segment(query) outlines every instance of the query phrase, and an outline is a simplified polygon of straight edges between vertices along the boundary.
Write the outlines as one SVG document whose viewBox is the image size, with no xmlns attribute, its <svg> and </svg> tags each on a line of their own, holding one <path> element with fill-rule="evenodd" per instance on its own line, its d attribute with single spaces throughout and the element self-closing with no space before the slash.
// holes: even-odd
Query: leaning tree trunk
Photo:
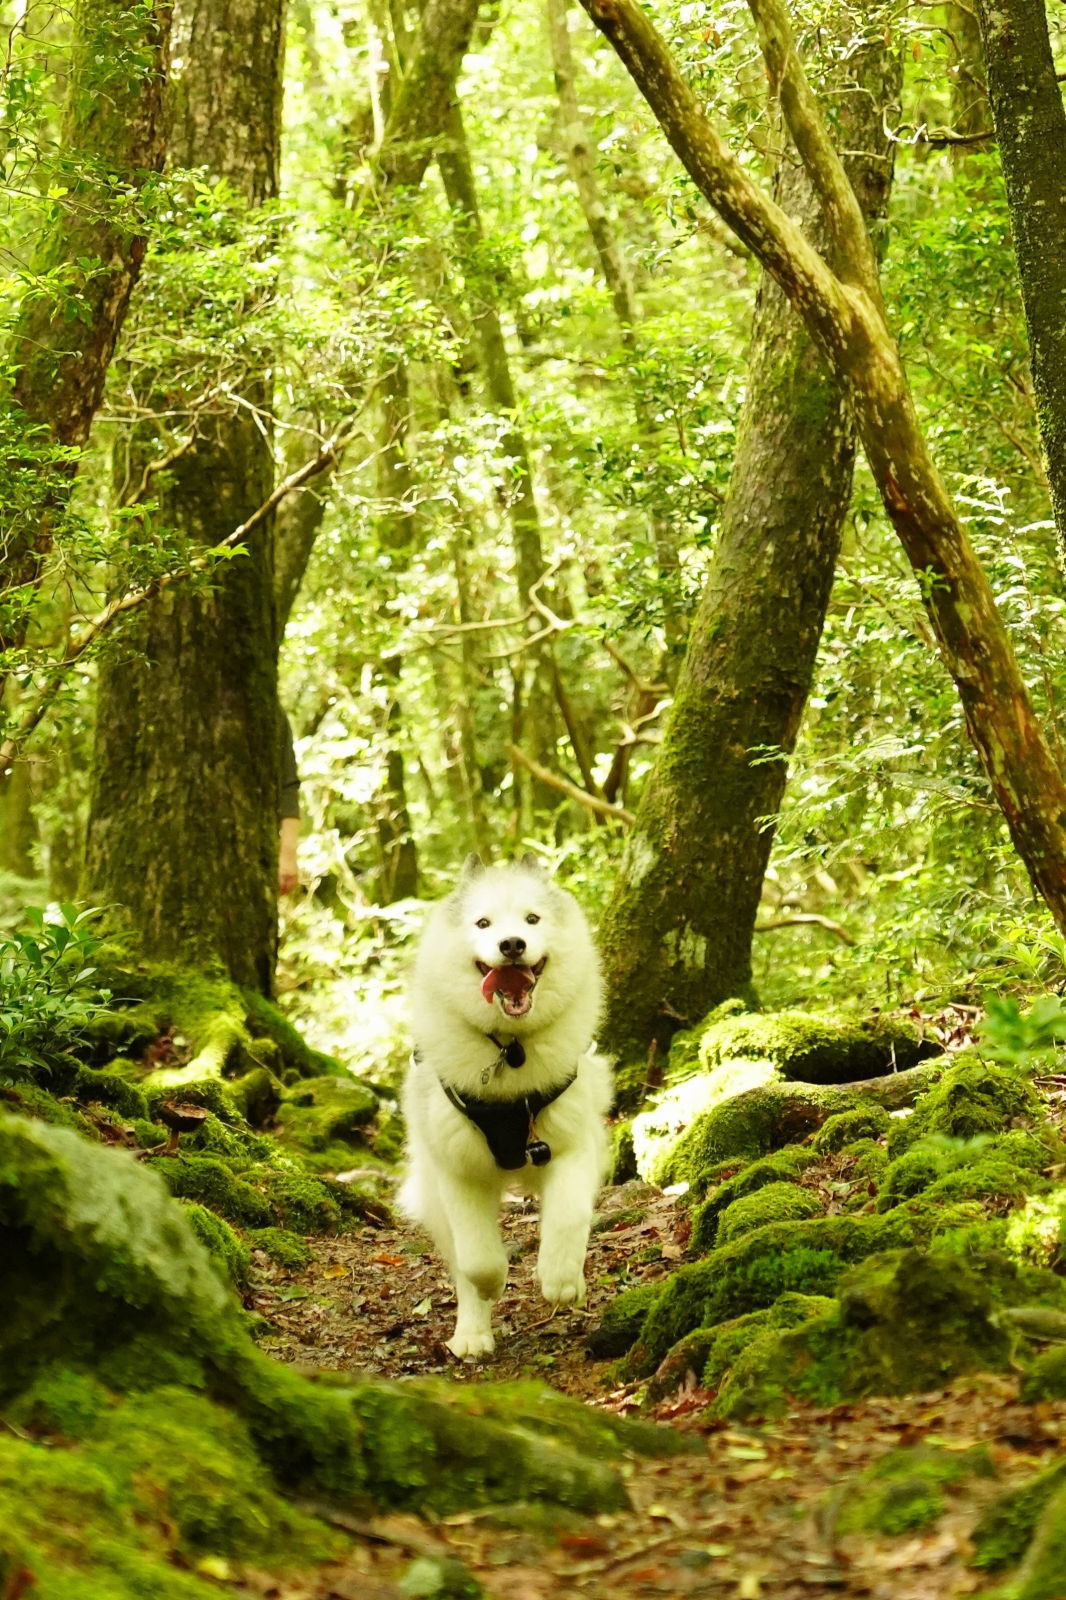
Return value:
<svg viewBox="0 0 1066 1600">
<path fill-rule="evenodd" d="M 49 465 L 47 449 L 52 445 L 77 451 L 84 446 L 100 403 L 111 357 L 144 255 L 146 222 L 138 197 L 146 178 L 162 166 L 164 153 L 162 107 L 171 16 L 169 0 L 121 9 L 109 0 L 79 0 L 73 15 L 69 85 L 61 154 L 71 188 L 54 203 L 53 219 L 39 243 L 27 281 L 31 286 L 16 320 L 8 360 L 14 370 L 11 411 L 3 421 L 6 454 L 32 445 L 39 453 L 26 466 L 27 483 L 5 513 L 0 532 L 0 653 L 23 644 L 32 602 L 76 468 L 77 457 L 56 452 Z M 73 273 L 71 296 L 78 315 L 72 316 L 67 294 L 38 293 L 38 281 L 59 270 Z"/>
<path fill-rule="evenodd" d="M 829 374 L 805 328 L 772 278 L 765 274 L 759 290 L 745 404 L 718 544 L 698 609 L 658 762 L 647 781 L 601 935 L 608 992 L 603 1044 L 626 1060 L 641 1062 L 650 1044 L 663 1045 L 680 1024 L 695 1022 L 714 1004 L 750 990 L 752 938 L 774 830 L 763 820 L 776 814 L 811 683 L 851 489 L 855 439 L 840 383 Z M 892 147 L 885 136 L 886 112 L 899 91 L 898 62 L 881 41 L 851 59 L 839 82 L 841 133 L 853 155 L 848 166 L 869 221 L 884 217 L 890 184 Z M 777 168 L 776 201 L 823 249 L 830 247 L 818 199 L 803 169 L 787 158 Z"/>
<path fill-rule="evenodd" d="M 210 593 L 171 590 L 144 606 L 131 635 L 142 653 L 101 667 L 86 875 L 94 896 L 125 908 L 140 943 L 148 955 L 219 960 L 237 982 L 270 993 L 276 945 L 276 872 L 280 741 L 276 673 L 277 630 L 270 554 L 272 531 L 266 518 L 246 540 L 246 555 L 220 569 Z M 205 166 L 256 207 L 277 194 L 284 0 L 184 0 L 174 25 L 182 62 L 173 94 L 173 160 L 181 166 Z M 273 479 L 272 449 L 249 405 L 204 420 L 195 446 L 175 464 L 159 497 L 161 520 L 194 546 L 216 544 L 267 500 Z M 243 398 L 262 412 L 269 385 L 265 376 L 250 379 Z"/>
<path fill-rule="evenodd" d="M 1018 854 L 1061 931 L 1066 932 L 1066 784 L 1038 720 L 991 588 L 927 448 L 898 347 L 886 318 L 874 250 L 856 198 L 801 67 L 783 0 L 749 0 L 768 72 L 797 151 L 820 197 L 840 264 L 834 271 L 805 235 L 756 185 L 705 115 L 665 42 L 633 0 L 581 0 L 586 11 L 609 39 L 640 88 L 679 157 L 707 200 L 775 278 L 798 311 L 834 374 L 842 380 L 874 481 L 916 577 L 944 664 L 954 680 L 970 736 Z"/>
<path fill-rule="evenodd" d="M 1053 511 L 1061 547 L 1066 554 L 1066 114 L 1051 48 L 1043 0 L 978 0 L 989 94 L 1005 182 L 1025 314 L 1041 438 L 1046 459 Z"/>
</svg>

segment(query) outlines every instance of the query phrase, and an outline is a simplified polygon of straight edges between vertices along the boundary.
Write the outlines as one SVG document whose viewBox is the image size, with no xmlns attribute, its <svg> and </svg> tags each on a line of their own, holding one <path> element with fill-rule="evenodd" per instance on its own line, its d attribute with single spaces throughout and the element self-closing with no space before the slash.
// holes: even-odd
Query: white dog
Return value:
<svg viewBox="0 0 1066 1600">
<path fill-rule="evenodd" d="M 613 1098 L 609 1065 L 590 1049 L 601 1001 L 601 980 L 593 939 L 579 906 L 527 856 L 520 865 L 487 868 L 474 856 L 467 861 L 458 888 L 432 911 L 419 947 L 409 989 L 414 1051 L 402 1098 L 407 1126 L 407 1173 L 400 1204 L 409 1216 L 423 1225 L 449 1266 L 457 1297 L 457 1323 L 448 1347 L 459 1357 L 485 1355 L 494 1349 L 490 1310 L 503 1291 L 508 1265 L 498 1225 L 502 1195 L 513 1188 L 540 1194 L 541 1237 L 536 1275 L 543 1295 L 553 1305 L 581 1305 L 585 1299 L 584 1262 L 594 1202 L 608 1163 L 605 1118 Z"/>
</svg>

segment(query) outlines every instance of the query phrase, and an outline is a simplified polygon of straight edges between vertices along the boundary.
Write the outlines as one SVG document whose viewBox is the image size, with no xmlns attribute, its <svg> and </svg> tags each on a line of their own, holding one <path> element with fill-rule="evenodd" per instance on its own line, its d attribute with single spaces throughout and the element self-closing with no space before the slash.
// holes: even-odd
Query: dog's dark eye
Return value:
<svg viewBox="0 0 1066 1600">
<path fill-rule="evenodd" d="M 541 919 L 539 915 L 534 913 L 529 913 L 525 919 L 528 924 L 537 924 Z"/>
<path fill-rule="evenodd" d="M 475 924 L 478 929 L 487 929 L 490 925 L 490 919 L 486 917 L 479 918 Z"/>
</svg>

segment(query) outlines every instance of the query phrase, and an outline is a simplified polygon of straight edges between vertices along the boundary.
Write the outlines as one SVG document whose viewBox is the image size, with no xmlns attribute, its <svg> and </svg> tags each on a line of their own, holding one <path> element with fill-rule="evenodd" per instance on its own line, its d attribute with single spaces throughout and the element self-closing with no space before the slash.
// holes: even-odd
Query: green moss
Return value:
<svg viewBox="0 0 1066 1600">
<path fill-rule="evenodd" d="M 285 1228 L 250 1228 L 248 1234 L 248 1242 L 254 1250 L 262 1250 L 280 1267 L 287 1267 L 290 1272 L 298 1272 L 301 1267 L 309 1266 L 316 1256 L 305 1239 Z"/>
<path fill-rule="evenodd" d="M 1066 1487 L 1066 1459 L 1060 1459 L 1019 1486 L 998 1497 L 982 1514 L 971 1536 L 974 1549 L 972 1565 L 981 1570 L 995 1571 L 1016 1564 L 1023 1556 L 1045 1509 Z"/>
<path fill-rule="evenodd" d="M 175 1157 L 156 1157 L 145 1164 L 158 1172 L 173 1196 L 198 1202 L 227 1221 L 241 1226 L 260 1227 L 269 1225 L 277 1219 L 267 1198 L 249 1183 L 234 1173 L 222 1159 L 212 1155 L 180 1154 Z"/>
<path fill-rule="evenodd" d="M 768 1062 L 744 1060 L 731 1062 L 723 1068 L 687 1079 L 660 1095 L 652 1106 L 641 1112 L 631 1123 L 634 1154 L 638 1173 L 644 1180 L 660 1183 L 678 1181 L 665 1175 L 676 1146 L 697 1118 L 746 1091 L 773 1081 L 777 1074 Z"/>
<path fill-rule="evenodd" d="M 1004 1257 L 970 1258 L 898 1249 L 869 1257 L 839 1280 L 837 1309 L 786 1333 L 759 1336 L 738 1360 L 719 1399 L 723 1416 L 777 1416 L 796 1398 L 824 1405 L 871 1394 L 904 1394 L 940 1387 L 951 1378 L 975 1370 L 1003 1370 L 1010 1366 L 1012 1339 L 991 1317 L 1005 1292 L 1017 1287 L 1017 1275 Z"/>
<path fill-rule="evenodd" d="M 1059 1185 L 1041 1197 L 1029 1198 L 1025 1206 L 1015 1211 L 1009 1220 L 1006 1231 L 1007 1248 L 1016 1258 L 1058 1271 L 1066 1262 L 1066 1186 Z"/>
<path fill-rule="evenodd" d="M 852 1082 L 911 1067 L 928 1056 L 939 1053 L 939 1047 L 924 1039 L 910 1019 L 880 1017 L 862 1019 L 843 1013 L 795 1012 L 737 1015 L 717 1020 L 701 1030 L 699 1051 L 702 1065 L 707 1069 L 737 1057 L 770 1060 L 787 1080 L 824 1084 Z"/>
<path fill-rule="evenodd" d="M 821 1215 L 822 1208 L 814 1194 L 791 1183 L 779 1182 L 770 1184 L 755 1192 L 734 1200 L 721 1214 L 718 1221 L 717 1243 L 726 1244 L 770 1223 L 785 1223 Z"/>
<path fill-rule="evenodd" d="M 177 1073 L 171 1072 L 166 1085 L 159 1085 L 157 1073 L 144 1080 L 151 1115 L 156 1118 L 160 1104 L 166 1101 L 176 1101 L 197 1105 L 211 1112 L 223 1123 L 240 1126 L 244 1119 L 232 1100 L 224 1083 L 217 1078 L 196 1076 L 179 1077 Z"/>
<path fill-rule="evenodd" d="M 113 1062 L 108 1070 L 103 1070 L 84 1067 L 77 1072 L 71 1091 L 81 1104 L 99 1103 L 113 1109 L 128 1119 L 146 1119 L 149 1114 L 147 1097 L 130 1082 L 120 1069 L 133 1063 Z"/>
<path fill-rule="evenodd" d="M 1029 1083 L 1016 1073 L 972 1058 L 968 1056 L 948 1070 L 934 1087 L 920 1097 L 912 1115 L 905 1119 L 895 1120 L 889 1136 L 889 1154 L 894 1159 L 928 1135 L 937 1134 L 963 1140 L 1004 1133 L 1017 1119 L 1039 1120 L 1042 1114 L 1041 1102 Z"/>
<path fill-rule="evenodd" d="M 258 1183 L 271 1209 L 275 1223 L 299 1234 L 335 1232 L 341 1218 L 340 1203 L 323 1183 L 299 1170 L 263 1169 L 258 1176 Z"/>
<path fill-rule="evenodd" d="M 1066 1487 L 1061 1487 L 1047 1504 L 1036 1527 L 1030 1547 L 1014 1581 L 1013 1589 L 1017 1600 L 1061 1600 L 1063 1593 L 1063 1575 L 1066 1571 Z"/>
<path fill-rule="evenodd" d="M 748 1164 L 717 1187 L 695 1211 L 693 1222 L 692 1243 L 694 1250 L 710 1250 L 717 1241 L 718 1223 L 721 1214 L 738 1199 L 753 1194 L 768 1185 L 793 1182 L 817 1159 L 813 1152 L 794 1146 L 788 1147 Z"/>
<path fill-rule="evenodd" d="M 770 1306 L 784 1292 L 819 1295 L 831 1292 L 847 1267 L 872 1253 L 915 1242 L 919 1225 L 911 1218 L 895 1213 L 885 1217 L 844 1215 L 773 1224 L 713 1250 L 704 1260 L 682 1268 L 667 1281 L 651 1305 L 629 1364 L 634 1376 L 652 1372 L 673 1345 L 694 1328 L 714 1325 L 750 1311 Z"/>
<path fill-rule="evenodd" d="M 837 1501 L 835 1525 L 839 1535 L 875 1532 L 895 1536 L 921 1531 L 937 1521 L 948 1508 L 945 1491 L 975 1476 L 993 1476 L 994 1468 L 986 1447 L 979 1446 L 967 1451 L 949 1451 L 933 1442 L 894 1450 L 863 1471 L 857 1479 L 848 1484 Z"/>
<path fill-rule="evenodd" d="M 63 1102 L 52 1092 L 32 1083 L 20 1083 L 17 1088 L 11 1088 L 5 1091 L 5 1100 L 9 1107 L 16 1108 L 26 1115 L 53 1126 L 75 1129 L 84 1128 L 84 1124 L 73 1105 Z"/>
<path fill-rule="evenodd" d="M 736 1362 L 751 1345 L 754 1339 L 765 1333 L 799 1326 L 814 1317 L 823 1316 L 834 1308 L 835 1303 L 830 1297 L 786 1292 L 780 1296 L 771 1307 L 734 1318 L 712 1330 L 703 1330 L 710 1339 L 702 1380 L 708 1388 L 718 1388 Z"/>
<path fill-rule="evenodd" d="M 225 1279 L 239 1289 L 247 1285 L 250 1269 L 250 1250 L 227 1223 L 218 1215 L 195 1202 L 183 1202 L 183 1208 L 195 1234 L 208 1251 Z"/>
<path fill-rule="evenodd" d="M 1023 1401 L 1030 1403 L 1046 1400 L 1057 1400 L 1066 1399 L 1066 1347 L 1058 1346 L 1041 1353 L 1035 1358 L 1022 1381 L 1020 1395 Z"/>
<path fill-rule="evenodd" d="M 610 1130 L 611 1142 L 611 1150 L 609 1180 L 612 1184 L 619 1185 L 637 1178 L 638 1174 L 631 1120 L 625 1120 L 615 1124 Z"/>
<path fill-rule="evenodd" d="M 52 1368 L 79 1368 L 120 1393 L 139 1392 L 134 1409 L 147 1443 L 161 1436 L 195 1478 L 204 1462 L 191 1432 L 169 1439 L 161 1419 L 179 1404 L 158 1396 L 161 1386 L 178 1384 L 209 1409 L 198 1414 L 210 1436 L 248 1441 L 250 1452 L 238 1497 L 269 1492 L 268 1464 L 282 1488 L 344 1501 L 366 1494 L 383 1506 L 441 1508 L 529 1496 L 590 1511 L 617 1508 L 625 1500 L 620 1481 L 608 1465 L 577 1453 L 547 1421 L 543 1437 L 472 1413 L 473 1394 L 458 1411 L 449 1392 L 413 1385 L 315 1383 L 262 1355 L 249 1341 L 241 1309 L 155 1172 L 73 1134 L 20 1117 L 0 1116 L 0 1378 L 0 1407 L 11 1403 Z M 190 1548 L 200 1539 L 225 1540 L 228 1524 L 190 1500 L 183 1511 L 162 1461 L 160 1487 Z M 108 1562 L 97 1552 L 98 1587 L 84 1596 L 107 1596 Z M 68 1506 L 75 1522 L 89 1525 L 96 1514 L 73 1497 Z M 93 1474 L 81 1460 L 71 1478 L 88 1493 Z M 157 1593 L 148 1583 L 114 1591 L 122 1597 Z M 113 1497 L 105 1505 L 113 1529 L 122 1507 Z M 111 1434 L 108 1458 L 118 1460 L 117 1431 Z"/>
<path fill-rule="evenodd" d="M 298 1031 L 273 1004 L 260 995 L 250 991 L 240 991 L 246 1025 L 253 1033 L 271 1040 L 279 1048 L 281 1067 L 297 1071 L 302 1078 L 343 1075 L 343 1067 L 336 1059 L 309 1046 Z"/>
<path fill-rule="evenodd" d="M 688 1182 L 698 1194 L 704 1191 L 711 1169 L 725 1160 L 750 1161 L 800 1140 L 823 1124 L 828 1116 L 849 1108 L 853 1102 L 847 1092 L 815 1085 L 771 1082 L 736 1095 L 694 1119 L 656 1163 L 657 1182 L 664 1183 Z"/>
<path fill-rule="evenodd" d="M 378 1096 L 351 1075 L 308 1078 L 297 1085 L 277 1109 L 277 1132 L 283 1142 L 303 1152 L 316 1152 L 338 1142 L 365 1144 L 365 1134 L 378 1113 Z"/>
<path fill-rule="evenodd" d="M 829 1117 L 812 1139 L 812 1148 L 820 1154 L 835 1153 L 847 1146 L 862 1139 L 876 1139 L 887 1133 L 891 1125 L 891 1119 L 886 1109 L 869 1102 L 862 1102 L 853 1109 Z"/>
<path fill-rule="evenodd" d="M 880 1145 L 871 1139 L 864 1139 L 844 1146 L 839 1153 L 851 1159 L 853 1163 L 846 1175 L 855 1183 L 865 1181 L 879 1187 L 889 1163 L 887 1151 Z"/>
<path fill-rule="evenodd" d="M 624 1290 L 614 1297 L 604 1310 L 599 1324 L 589 1335 L 586 1345 L 589 1354 L 599 1359 L 616 1357 L 625 1353 L 635 1342 L 650 1310 L 664 1287 L 663 1282 L 638 1285 Z"/>
<path fill-rule="evenodd" d="M 1049 1164 L 1055 1154 L 1043 1141 L 1020 1129 L 1004 1133 L 965 1139 L 950 1138 L 942 1134 L 926 1135 L 891 1162 L 883 1178 L 878 1201 L 878 1209 L 887 1209 L 920 1194 L 931 1200 L 948 1200 L 994 1196 L 1017 1199 L 1051 1186 L 1041 1175 L 1041 1169 Z"/>
</svg>

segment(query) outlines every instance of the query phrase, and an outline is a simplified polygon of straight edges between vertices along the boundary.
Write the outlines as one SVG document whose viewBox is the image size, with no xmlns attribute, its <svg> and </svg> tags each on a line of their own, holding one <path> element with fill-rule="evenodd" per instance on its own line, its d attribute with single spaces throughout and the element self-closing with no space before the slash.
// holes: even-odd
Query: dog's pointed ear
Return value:
<svg viewBox="0 0 1066 1600">
<path fill-rule="evenodd" d="M 545 870 L 542 861 L 533 852 L 526 852 L 520 859 L 519 866 L 525 870 L 540 873 L 544 873 Z"/>
<path fill-rule="evenodd" d="M 464 860 L 460 878 L 464 881 L 479 875 L 486 870 L 486 864 L 478 853 L 471 853 Z"/>
</svg>

